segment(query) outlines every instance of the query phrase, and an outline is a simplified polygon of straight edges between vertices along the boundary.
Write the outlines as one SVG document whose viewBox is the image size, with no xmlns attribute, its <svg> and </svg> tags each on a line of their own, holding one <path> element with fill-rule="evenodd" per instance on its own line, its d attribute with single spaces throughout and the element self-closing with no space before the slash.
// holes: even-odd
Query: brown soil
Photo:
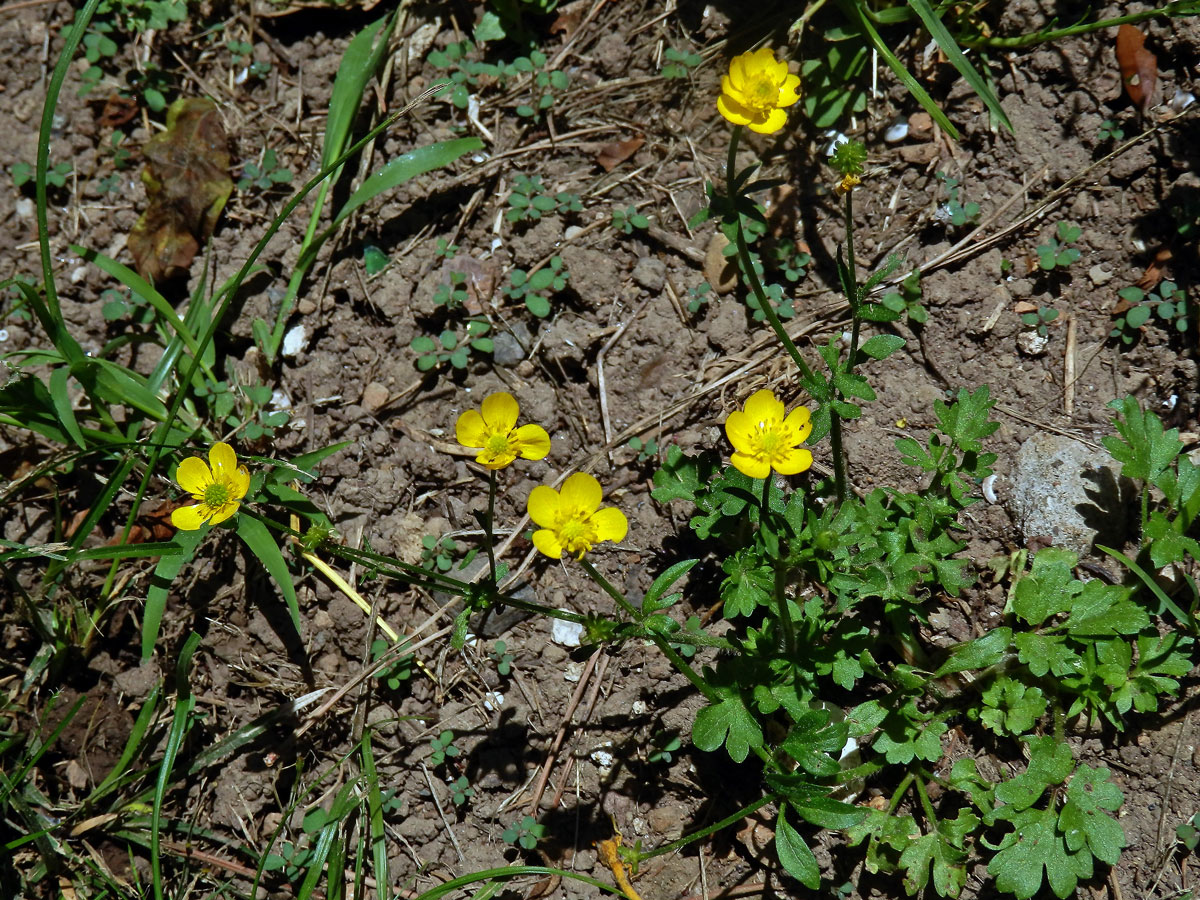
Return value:
<svg viewBox="0 0 1200 900">
<path fill-rule="evenodd" d="M 664 17 L 660 3 L 568 4 L 583 15 L 542 45 L 572 76 L 544 125 L 518 118 L 499 92 L 485 93 L 486 150 L 371 203 L 320 259 L 291 323 L 306 328 L 305 346 L 266 374 L 291 407 L 292 424 L 242 452 L 285 457 L 348 440 L 307 490 L 347 542 L 419 562 L 423 534 L 448 535 L 472 546 L 487 483 L 452 440 L 456 415 L 498 388 L 518 396 L 524 419 L 545 425 L 555 444 L 550 458 L 502 472 L 497 522 L 520 531 L 528 490 L 575 468 L 592 470 L 631 521 L 627 540 L 594 556 L 597 567 L 633 597 L 693 547 L 684 511 L 660 505 L 648 495 L 654 464 L 627 446 L 629 437 L 723 451 L 722 417 L 759 386 L 797 394 L 787 360 L 734 291 L 687 313 L 714 227 L 688 227 L 709 180 L 721 180 L 729 130 L 712 105 L 715 87 L 730 50 L 787 25 L 787 15 L 689 1 Z M 1194 432 L 1198 396 L 1194 341 L 1151 326 L 1129 351 L 1108 341 L 1117 289 L 1137 282 L 1160 248 L 1173 248 L 1166 274 L 1189 288 L 1197 248 L 1175 241 L 1167 206 L 1196 185 L 1196 119 L 1159 104 L 1142 120 L 1122 94 L 1110 33 L 990 57 L 990 70 L 1016 133 L 992 125 L 978 98 L 911 40 L 900 49 L 963 133 L 957 144 L 922 126 L 919 108 L 880 66 L 878 92 L 845 131 L 869 145 L 871 169 L 856 196 L 858 253 L 866 269 L 896 251 L 921 268 L 928 325 L 900 330 L 907 349 L 866 371 L 880 394 L 847 433 L 851 480 L 859 487 L 917 485 L 892 446 L 898 435 L 927 433 L 934 401 L 964 386 L 990 385 L 1002 426 L 990 442 L 1002 481 L 1021 441 L 1050 429 L 1096 441 L 1109 430 L 1109 400 L 1130 393 L 1162 409 L 1167 423 Z M 479 638 L 460 653 L 436 642 L 419 653 L 425 667 L 395 691 L 370 678 L 314 720 L 311 706 L 235 755 L 219 773 L 171 794 L 172 815 L 198 824 L 251 855 L 207 843 L 206 852 L 244 866 L 268 845 L 295 782 L 337 764 L 371 725 L 381 780 L 403 803 L 387 820 L 393 884 L 418 891 L 450 877 L 526 858 L 611 881 L 593 846 L 614 828 L 650 848 L 719 819 L 760 795 L 755 771 L 685 743 L 699 699 L 656 651 L 630 645 L 590 660 L 551 641 L 549 621 L 508 615 L 472 625 Z M 101 780 L 116 760 L 137 711 L 192 629 L 204 634 L 191 683 L 206 721 L 194 740 L 217 740 L 290 699 L 353 682 L 368 662 L 374 631 L 361 611 L 311 570 L 294 569 L 305 629 L 297 641 L 275 587 L 232 535 L 217 533 L 175 585 L 154 661 L 138 666 L 140 615 L 152 563 L 138 564 L 92 653 L 64 676 L 56 711 L 89 698 L 39 771 L 40 788 L 64 802 Z M 272 146 L 300 183 L 317 172 L 329 91 L 346 41 L 380 13 L 318 11 L 257 20 L 256 50 L 270 74 L 237 85 L 222 42 L 206 43 L 190 24 L 121 50 L 114 72 L 149 52 L 182 92 L 216 99 L 239 165 Z M 1190 876 L 1173 848 L 1175 826 L 1200 809 L 1200 766 L 1189 683 L 1186 695 L 1162 714 L 1078 738 L 1077 756 L 1115 772 L 1129 845 L 1106 885 L 1103 872 L 1082 891 L 1100 897 L 1174 897 Z M 79 99 L 77 68 L 63 93 L 50 161 L 71 161 L 69 186 L 52 194 L 51 235 L 67 320 L 90 351 L 121 332 L 99 313 L 109 278 L 68 249 L 75 243 L 118 257 L 145 202 L 136 164 L 119 171 L 120 189 L 102 194 L 96 184 L 114 172 L 99 90 Z M 795 128 L 743 143 L 742 164 L 759 157 L 789 185 L 776 223 L 806 245 L 814 260 L 797 288 L 795 330 L 816 341 L 844 326 L 833 261 L 843 235 L 822 136 L 794 116 Z M 34 160 L 44 85 L 71 10 L 59 2 L 0 15 L 1 166 Z M 678 898 L 768 881 L 767 892 L 800 895 L 775 864 L 767 833 L 746 824 L 645 866 L 636 884 L 646 898 Z M 474 291 L 497 331 L 534 350 L 510 366 L 474 356 L 467 370 L 419 374 L 409 342 L 446 321 L 432 297 L 450 269 L 475 273 Z M 249 323 L 282 296 L 308 212 L 305 204 L 274 238 L 219 345 L 240 372 L 257 370 Z M 382 98 L 394 110 L 438 77 L 423 51 L 456 40 L 455 21 L 437 4 L 410 10 Z M 504 555 L 530 598 L 579 613 L 610 611 L 609 601 L 575 566 L 550 564 L 519 534 Z M 218 285 L 238 268 L 288 194 L 236 191 L 213 238 L 210 259 Z M 1160 71 L 1160 101 L 1192 85 L 1200 46 L 1200 25 L 1184 18 L 1145 25 Z M 480 132 L 445 101 L 427 101 L 376 142 L 374 166 L 427 141 Z M 514 267 L 529 269 L 559 253 L 571 276 L 549 319 L 538 321 L 500 293 Z M 451 620 L 443 599 L 349 573 L 383 618 L 401 628 Z M 822 835 L 817 848 L 827 886 L 858 885 L 848 897 L 902 897 L 899 876 L 864 873 L 861 856 Z M 514 225 L 502 217 L 516 173 L 540 174 L 549 189 L 579 194 L 584 209 Z M 9 186 L 0 237 L 5 276 L 38 271 L 30 194 Z M 976 567 L 1022 543 L 1002 503 L 972 508 L 970 555 Z M 50 541 L 55 516 L 45 498 L 26 495 L 2 516 L 7 540 Z M 1080 224 L 1082 257 L 1064 273 L 1041 273 L 1035 254 L 1061 220 Z M 3 600 L 6 690 L 38 644 L 9 599 Z M 1019 302 L 1060 311 L 1040 356 L 1019 351 Z M 947 197 L 940 171 L 981 207 L 979 228 L 950 226 L 938 214 Z M 686 80 L 658 78 L 662 47 L 701 48 L 709 59 Z M 502 842 L 502 830 L 532 810 L 548 830 L 536 854 Z M 997 29 L 1022 34 L 1048 21 L 1050 4 L 1008 3 Z M 20 461 L 45 459 L 48 447 L 8 430 L 0 434 L 9 479 Z M 710 569 L 686 584 L 682 612 L 703 615 L 717 600 Z M 612 209 L 636 205 L 654 227 L 625 236 L 608 226 Z M 641 136 L 645 144 L 609 173 L 595 162 L 604 145 Z M 1157 128 L 1113 158 L 1097 132 L 1111 118 L 1130 136 Z M 353 772 L 337 770 L 290 817 L 295 840 L 307 802 L 328 801 Z M 686 739 L 671 763 L 649 761 L 651 737 L 670 730 Z M 64 520 L 84 508 L 97 486 L 80 477 L 60 499 Z M 30 323 L 9 318 L 4 351 L 45 342 Z M 30 727 L 52 728 L 48 683 L 29 696 Z M 430 739 L 452 728 L 461 756 L 431 767 Z M 1071 329 L 1076 363 L 1073 408 L 1064 407 L 1064 358 Z M 582 885 L 523 886 L 526 897 L 594 895 Z M 368 243 L 392 258 L 387 270 L 368 278 L 361 258 Z M 235 870 L 192 870 L 206 890 L 229 877 L 246 890 Z M 999 588 L 971 596 L 971 616 L 1004 603 Z M 565 736 L 535 810 L 535 790 L 560 728 Z M 446 781 L 467 775 L 475 796 L 455 807 Z M 80 571 L 70 590 L 95 594 L 105 570 Z M 503 676 L 489 653 L 501 638 L 514 658 Z M 129 877 L 129 856 L 100 847 L 118 877 Z M 135 150 L 149 137 L 141 114 L 125 127 Z M 994 896 L 982 867 L 964 896 Z M 915 126 L 899 144 L 882 140 L 897 119 Z M 451 264 L 434 254 L 438 237 L 461 248 Z M 234 17 L 225 35 L 247 39 L 246 18 Z M 990 764 L 1020 769 L 1019 750 Z M 1125 5 L 1108 3 L 1091 13 L 1117 16 Z"/>
</svg>

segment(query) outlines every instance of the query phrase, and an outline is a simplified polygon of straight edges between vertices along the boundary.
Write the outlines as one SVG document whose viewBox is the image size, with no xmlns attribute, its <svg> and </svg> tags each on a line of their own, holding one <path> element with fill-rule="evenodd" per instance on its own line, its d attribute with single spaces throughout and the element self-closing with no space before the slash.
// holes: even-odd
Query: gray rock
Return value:
<svg viewBox="0 0 1200 900">
<path fill-rule="evenodd" d="M 638 260 L 633 270 L 632 275 L 633 280 L 642 287 L 653 293 L 661 291 L 664 286 L 666 274 L 666 266 L 663 261 L 654 257 L 645 257 Z"/>
<path fill-rule="evenodd" d="M 1073 439 L 1053 434 L 1036 434 L 1022 444 L 1017 454 L 1005 501 L 1026 543 L 1038 538 L 1050 540 L 1054 546 L 1071 550 L 1082 556 L 1089 553 L 1094 542 L 1119 546 L 1125 541 L 1128 493 L 1107 455 Z"/>
<path fill-rule="evenodd" d="M 525 359 L 525 350 L 513 335 L 506 331 L 497 332 L 493 340 L 493 361 L 496 365 L 505 366 L 513 366 Z"/>
</svg>

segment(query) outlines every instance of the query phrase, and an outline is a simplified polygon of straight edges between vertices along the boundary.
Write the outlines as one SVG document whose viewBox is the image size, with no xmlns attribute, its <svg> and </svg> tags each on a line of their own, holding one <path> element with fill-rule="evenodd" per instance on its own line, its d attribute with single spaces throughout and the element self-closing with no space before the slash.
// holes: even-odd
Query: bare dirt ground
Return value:
<svg viewBox="0 0 1200 900">
<path fill-rule="evenodd" d="M 545 120 L 520 119 L 501 90 L 486 91 L 478 125 L 444 100 L 424 101 L 374 146 L 376 165 L 423 142 L 486 131 L 484 152 L 414 181 L 358 214 L 313 271 L 291 324 L 305 326 L 303 345 L 264 375 L 290 408 L 291 422 L 243 451 L 286 456 L 349 439 L 309 491 L 348 542 L 420 562 L 423 535 L 450 536 L 471 547 L 486 484 L 452 440 L 456 415 L 498 388 L 519 396 L 525 420 L 543 423 L 555 443 L 551 458 L 503 473 L 497 522 L 523 531 L 524 496 L 554 474 L 588 465 L 631 520 L 627 540 L 594 558 L 614 584 L 635 596 L 693 543 L 682 513 L 649 497 L 655 459 L 627 446 L 629 437 L 720 450 L 723 415 L 761 385 L 795 396 L 786 359 L 734 290 L 689 308 L 702 281 L 713 225 L 688 226 L 710 180 L 721 180 L 729 130 L 712 103 L 728 55 L 769 34 L 779 46 L 790 18 L 784 6 L 627 2 L 567 4 L 557 33 L 540 23 L 543 51 L 571 76 Z M 970 556 L 976 567 L 1024 542 L 1005 508 L 1006 474 L 1026 438 L 1056 430 L 1096 442 L 1109 431 L 1109 400 L 1130 393 L 1158 406 L 1168 424 L 1193 432 L 1198 404 L 1195 336 L 1150 327 L 1130 349 L 1108 340 L 1119 289 L 1137 282 L 1165 247 L 1167 276 L 1191 288 L 1197 246 L 1179 241 L 1167 209 L 1197 187 L 1197 120 L 1166 105 L 1196 78 L 1200 24 L 1183 18 L 1144 26 L 1158 59 L 1160 105 L 1143 119 L 1123 94 L 1107 32 L 986 60 L 1016 133 L 997 128 L 972 92 L 911 36 L 899 50 L 963 133 L 957 144 L 937 133 L 881 64 L 864 111 L 840 126 L 870 148 L 869 171 L 857 196 L 859 259 L 874 266 L 896 251 L 921 270 L 927 325 L 898 327 L 907 349 L 867 371 L 880 396 L 848 430 L 850 476 L 858 487 L 914 484 L 892 442 L 930 427 L 933 400 L 986 383 L 999 403 L 997 502 L 972 508 Z M 551 641 L 550 622 L 513 616 L 477 624 L 478 640 L 460 653 L 436 644 L 420 653 L 424 668 L 394 688 L 370 679 L 318 720 L 292 722 L 241 751 L 221 773 L 170 795 L 174 813 L 243 848 L 265 848 L 298 781 L 337 763 L 371 725 L 383 781 L 400 801 L 388 818 L 388 849 L 398 884 L 417 891 L 449 877 L 523 858 L 609 879 L 592 845 L 614 828 L 652 847 L 717 820 L 759 796 L 754 770 L 690 749 L 685 737 L 700 700 L 658 654 L 633 645 L 589 659 Z M 289 699 L 349 682 L 368 662 L 375 633 L 361 611 L 314 573 L 296 570 L 305 633 L 297 643 L 274 586 L 231 535 L 219 535 L 175 584 L 154 662 L 138 665 L 139 613 L 151 566 L 141 566 L 96 645 L 51 689 L 90 699 L 37 772 L 43 792 L 68 799 L 111 768 L 140 706 L 192 629 L 203 635 L 192 684 L 207 720 L 196 740 L 215 740 Z M 382 12 L 311 10 L 266 17 L 226 8 L 209 10 L 230 36 L 252 41 L 269 74 L 238 84 L 226 53 L 202 37 L 199 18 L 122 50 L 121 63 L 155 60 L 181 93 L 217 101 L 238 166 L 271 147 L 299 183 L 317 171 L 329 92 L 346 41 Z M 1114 770 L 1129 846 L 1106 884 L 1101 874 L 1081 896 L 1174 897 L 1190 876 L 1173 853 L 1174 827 L 1200 809 L 1200 765 L 1192 683 L 1168 712 L 1077 737 L 1087 760 Z M 118 257 L 145 202 L 135 153 L 149 136 L 141 110 L 126 127 L 134 164 L 114 170 L 102 88 L 81 99 L 67 81 L 51 155 L 72 165 L 50 216 L 66 313 L 86 347 L 97 348 L 123 328 L 100 315 L 107 278 L 67 248 L 78 243 Z M 745 163 L 759 155 L 786 186 L 771 213 L 776 240 L 800 242 L 813 259 L 794 291 L 793 332 L 815 339 L 843 327 L 833 260 L 843 233 L 824 155 L 830 139 L 797 116 L 782 134 L 742 144 Z M 0 13 L 0 166 L 33 161 L 44 87 L 71 7 L 54 3 Z M 768 881 L 767 893 L 805 895 L 781 875 L 760 830 L 747 823 L 645 867 L 636 884 L 645 898 L 682 898 Z M 425 56 L 468 33 L 478 11 L 467 4 L 425 4 L 406 11 L 388 74 L 363 117 L 399 107 L 441 75 Z M 472 296 L 506 346 L 503 364 L 477 354 L 465 369 L 418 373 L 412 338 L 441 331 L 449 315 L 433 298 L 450 271 L 470 272 Z M 258 371 L 248 322 L 268 313 L 286 285 L 306 215 L 284 224 L 219 345 L 242 370 Z M 519 533 L 505 556 L 532 597 L 575 612 L 608 611 L 608 600 L 575 569 L 537 558 Z M 240 265 L 287 192 L 235 191 L 213 238 L 210 257 L 218 284 Z M 543 321 L 501 294 L 513 267 L 530 268 L 561 255 L 571 279 Z M 864 873 L 860 853 L 821 837 L 817 850 L 830 889 L 851 881 L 848 897 L 903 897 L 898 877 Z M 30 194 L 3 187 L 2 276 L 37 271 Z M 577 194 L 582 208 L 515 224 L 503 216 L 517 174 L 540 175 L 549 190 Z M 369 579 L 350 573 L 386 620 L 402 628 L 435 615 L 445 600 Z M 55 523 L 48 504 L 25 500 L 2 514 L 7 539 L 46 541 Z M 1080 258 L 1066 270 L 1040 271 L 1036 253 L 1063 220 L 1078 224 Z M 9 599 L 0 602 L 9 680 L 36 643 Z M 1047 23 L 1050 4 L 1003 3 L 996 30 L 1020 34 Z M 1023 352 L 1021 309 L 1057 309 L 1042 352 Z M 706 616 L 717 601 L 711 570 L 700 567 L 684 590 L 685 613 Z M 967 630 L 1005 599 L 985 578 L 956 613 Z M 24 434 L 1 434 L 5 478 L 45 451 Z M 530 813 L 547 827 L 536 853 L 503 842 L 503 829 Z M 938 172 L 958 180 L 962 199 L 980 204 L 976 225 L 946 222 L 947 184 Z M 666 47 L 702 52 L 706 60 L 680 80 L 660 77 Z M 336 792 L 348 773 L 335 772 L 292 816 L 289 840 L 302 844 L 302 809 Z M 612 209 L 635 205 L 653 227 L 623 234 L 610 226 Z M 8 319 L 3 351 L 41 342 L 30 323 Z M 431 766 L 430 740 L 452 728 L 460 756 Z M 68 521 L 97 487 L 80 475 L 58 514 Z M 119 877 L 129 877 L 130 857 L 101 835 L 96 848 Z M 609 172 L 596 160 L 609 144 L 645 140 Z M 523 887 L 524 896 L 580 897 L 587 888 L 551 883 Z M 653 739 L 665 732 L 684 736 L 672 759 L 652 758 Z M 362 249 L 371 244 L 392 260 L 379 275 L 365 272 Z M 1099 134 L 1106 119 L 1143 138 L 1126 147 Z M 194 872 L 205 886 L 239 876 L 212 865 Z M 457 805 L 447 784 L 465 775 L 474 794 Z M 964 896 L 994 896 L 982 869 Z M 1064 361 L 1074 356 L 1073 402 L 1066 406 Z M 209 842 L 205 850 L 243 866 L 247 857 Z M 1015 746 L 989 763 L 1002 771 L 1020 761 Z M 437 238 L 460 247 L 453 262 L 435 254 Z M 494 651 L 499 639 L 513 659 L 502 675 Z M 898 121 L 911 125 L 901 141 L 883 139 Z M 28 727 L 45 727 L 34 692 Z M 98 182 L 116 171 L 120 189 L 101 193 Z M 1119 15 L 1127 5 L 1110 2 L 1091 14 Z"/>
</svg>

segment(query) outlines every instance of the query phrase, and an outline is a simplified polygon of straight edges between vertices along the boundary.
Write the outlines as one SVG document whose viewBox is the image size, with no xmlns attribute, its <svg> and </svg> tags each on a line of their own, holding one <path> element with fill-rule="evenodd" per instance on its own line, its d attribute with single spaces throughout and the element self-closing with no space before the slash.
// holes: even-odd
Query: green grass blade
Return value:
<svg viewBox="0 0 1200 900">
<path fill-rule="evenodd" d="M 54 369 L 51 374 L 48 387 L 50 395 L 58 421 L 74 443 L 81 449 L 87 449 L 87 445 L 74 412 L 69 393 L 70 370 L 63 365 Z"/>
<path fill-rule="evenodd" d="M 354 210 L 383 192 L 399 186 L 414 177 L 448 165 L 466 153 L 482 149 L 484 143 L 478 138 L 470 137 L 439 142 L 414 149 L 392 160 L 380 170 L 367 178 L 349 199 L 335 218 L 331 227 L 336 227 Z"/>
<path fill-rule="evenodd" d="M 84 386 L 92 389 L 98 396 L 118 406 L 127 405 L 135 408 L 160 423 L 167 418 L 167 408 L 150 388 L 144 378 L 111 361 L 95 358 L 73 367 L 73 373 Z"/>
<path fill-rule="evenodd" d="M 379 787 L 379 781 L 371 744 L 370 732 L 366 731 L 361 744 L 362 770 L 366 786 L 370 842 L 373 860 L 373 875 L 376 882 L 379 900 L 389 900 L 389 887 L 391 883 L 388 871 L 388 861 L 382 805 L 382 797 Z"/>
<path fill-rule="evenodd" d="M 24 783 L 25 777 L 33 766 L 39 761 L 44 753 L 51 748 L 61 734 L 65 730 L 86 700 L 87 696 L 80 696 L 64 718 L 45 741 L 41 743 L 13 773 L 11 779 L 0 790 L 0 808 L 3 808 L 15 789 Z"/>
<path fill-rule="evenodd" d="M 395 13 L 368 26 L 350 41 L 339 65 L 330 99 L 322 157 L 322 168 L 326 167 L 341 155 L 346 146 L 368 82 L 375 73 L 386 50 L 395 22 Z"/>
<path fill-rule="evenodd" d="M 186 551 L 176 542 L 148 542 L 139 544 L 107 546 L 89 549 L 81 552 L 75 556 L 75 560 L 96 559 L 117 559 L 136 558 L 152 556 L 170 556 L 182 554 Z"/>
<path fill-rule="evenodd" d="M 151 870 L 155 900 L 162 900 L 163 893 L 160 852 L 160 840 L 162 820 L 162 807 L 174 764 L 190 726 L 195 700 L 190 689 L 190 666 L 192 655 L 201 642 L 200 635 L 192 632 L 181 649 L 176 668 L 176 683 L 177 697 L 174 714 L 156 783 L 151 818 Z"/>
<path fill-rule="evenodd" d="M 907 89 L 921 104 L 939 126 L 955 140 L 959 139 L 958 131 L 926 91 L 907 70 L 901 62 L 883 40 L 873 25 L 855 0 L 838 0 L 838 6 L 848 18 L 860 27 L 872 45 Z"/>
<path fill-rule="evenodd" d="M 1012 132 L 1013 128 L 997 97 L 980 73 L 966 58 L 941 19 L 926 0 L 908 0 L 909 5 L 916 13 L 934 40 L 950 62 L 985 103 L 994 117 Z"/>
<path fill-rule="evenodd" d="M 1152 575 L 1143 570 L 1134 560 L 1117 550 L 1106 546 L 1095 544 L 1096 548 L 1117 560 L 1138 577 L 1146 588 L 1151 591 L 1163 607 L 1172 613 L 1181 624 L 1185 625 L 1194 633 L 1197 629 L 1197 622 L 1193 616 L 1183 611 L 1162 589 Z"/>
<path fill-rule="evenodd" d="M 164 555 L 155 567 L 149 587 L 143 616 L 142 639 L 142 661 L 148 660 L 153 654 L 171 585 L 181 569 L 192 557 L 204 533 L 202 529 L 197 531 L 178 531 L 173 542 L 181 551 L 173 555 Z"/>
<path fill-rule="evenodd" d="M 141 748 L 152 721 L 156 713 L 162 687 L 161 682 L 153 688 L 143 704 L 127 740 L 121 756 L 114 767 L 100 784 L 96 786 L 87 799 L 88 803 L 93 805 L 112 789 Z"/>
<path fill-rule="evenodd" d="M 51 318 L 59 327 L 50 333 L 52 340 L 61 332 L 65 332 L 54 281 L 54 261 L 51 254 L 48 218 L 47 176 L 50 144 L 58 98 L 63 84 L 72 64 L 74 55 L 101 0 L 87 0 L 75 16 L 74 24 L 63 31 L 64 43 L 47 86 L 38 135 L 35 182 L 36 212 L 38 236 L 47 308 Z M 78 356 L 56 342 L 56 346 L 74 362 L 83 357 L 82 349 L 75 345 Z"/>
<path fill-rule="evenodd" d="M 32 310 L 55 347 L 65 359 L 75 363 L 84 359 L 86 355 L 78 343 L 69 333 L 61 318 L 56 316 L 42 299 L 36 288 L 24 282 L 10 279 L 4 285 L 14 287 L 19 290 L 27 304 Z"/>
<path fill-rule="evenodd" d="M 261 521 L 248 515 L 238 516 L 237 531 L 239 537 L 259 560 L 279 587 L 286 601 L 290 615 L 298 636 L 301 635 L 301 623 L 298 601 L 288 568 L 279 546 L 272 534 Z"/>
</svg>

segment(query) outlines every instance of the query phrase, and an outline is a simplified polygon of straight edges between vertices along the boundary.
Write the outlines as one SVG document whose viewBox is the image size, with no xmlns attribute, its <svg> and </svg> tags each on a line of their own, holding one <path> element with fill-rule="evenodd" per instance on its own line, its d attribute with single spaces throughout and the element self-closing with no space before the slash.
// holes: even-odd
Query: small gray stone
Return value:
<svg viewBox="0 0 1200 900">
<path fill-rule="evenodd" d="M 666 267 L 663 261 L 653 257 L 645 257 L 638 260 L 632 273 L 632 277 L 635 282 L 650 292 L 657 292 L 663 290 L 666 274 Z"/>
<path fill-rule="evenodd" d="M 1019 447 L 1011 477 L 1007 504 L 1026 543 L 1036 538 L 1049 539 L 1054 546 L 1070 550 L 1082 556 L 1090 552 L 1094 540 L 1119 546 L 1124 542 L 1127 506 L 1125 492 L 1108 456 L 1070 438 L 1052 434 L 1036 434 Z"/>
<path fill-rule="evenodd" d="M 506 331 L 496 332 L 493 341 L 493 361 L 496 365 L 505 366 L 515 366 L 525 358 L 525 350 L 514 336 Z"/>
</svg>

